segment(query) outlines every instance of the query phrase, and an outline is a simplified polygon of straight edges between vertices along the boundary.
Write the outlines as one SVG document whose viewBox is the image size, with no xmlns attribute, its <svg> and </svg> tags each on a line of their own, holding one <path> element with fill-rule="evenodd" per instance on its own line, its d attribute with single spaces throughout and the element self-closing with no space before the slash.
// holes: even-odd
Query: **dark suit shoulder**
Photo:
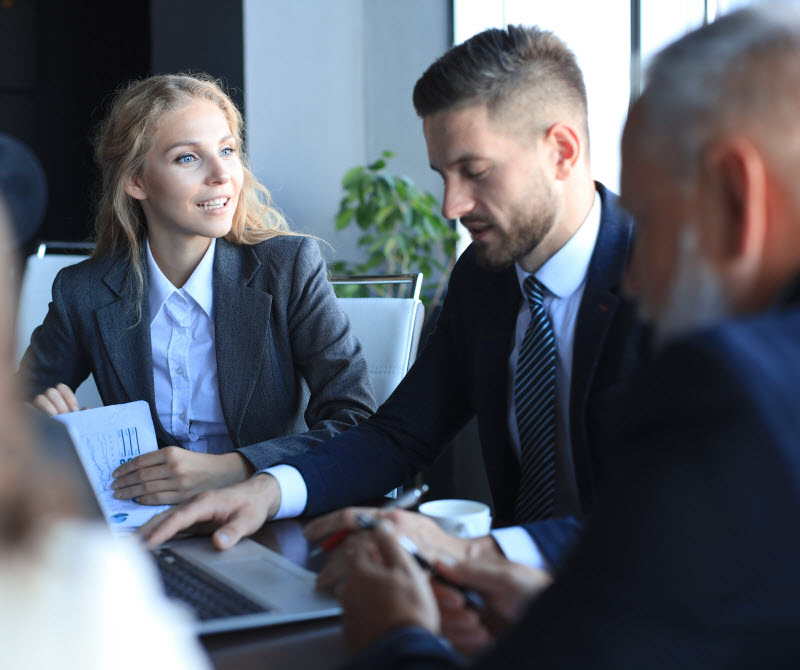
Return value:
<svg viewBox="0 0 800 670">
<path fill-rule="evenodd" d="M 796 393 L 796 381 L 800 374 L 800 305 L 787 310 L 771 312 L 728 321 L 676 341 L 666 349 L 662 358 L 666 365 L 672 365 L 671 361 L 690 361 L 681 368 L 696 378 L 695 384 L 704 387 L 713 382 L 725 394 L 739 393 L 748 397 L 750 403 L 773 425 L 783 425 L 788 429 L 784 433 L 800 434 L 800 398 Z M 699 375 L 696 366 L 701 361 L 716 368 L 713 375 Z"/>
<path fill-rule="evenodd" d="M 650 445 L 659 444 L 674 455 L 686 446 L 693 458 L 732 460 L 736 444 L 746 453 L 760 453 L 763 459 L 768 444 L 786 446 L 781 457 L 795 459 L 796 435 L 800 433 L 800 399 L 795 392 L 796 380 L 800 374 L 800 310 L 790 314 L 771 314 L 732 320 L 682 336 L 664 347 L 647 371 L 628 408 L 630 420 L 623 432 L 623 443 L 637 444 L 636 435 L 646 435 Z M 653 428 L 661 426 L 658 441 Z M 670 439 L 682 432 L 682 439 Z"/>
</svg>

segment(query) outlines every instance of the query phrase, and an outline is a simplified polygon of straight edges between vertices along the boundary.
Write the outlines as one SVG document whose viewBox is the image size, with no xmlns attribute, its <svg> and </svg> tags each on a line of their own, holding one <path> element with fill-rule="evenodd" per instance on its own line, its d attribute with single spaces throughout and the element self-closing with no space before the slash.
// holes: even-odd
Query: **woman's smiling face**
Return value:
<svg viewBox="0 0 800 670">
<path fill-rule="evenodd" d="M 162 240 L 171 246 L 222 237 L 230 231 L 237 206 L 243 180 L 243 169 L 237 153 L 236 140 L 223 113 L 217 105 L 208 100 L 197 99 L 164 115 L 153 137 L 140 174 L 126 180 L 125 189 L 128 194 L 141 202 L 151 240 Z"/>
</svg>

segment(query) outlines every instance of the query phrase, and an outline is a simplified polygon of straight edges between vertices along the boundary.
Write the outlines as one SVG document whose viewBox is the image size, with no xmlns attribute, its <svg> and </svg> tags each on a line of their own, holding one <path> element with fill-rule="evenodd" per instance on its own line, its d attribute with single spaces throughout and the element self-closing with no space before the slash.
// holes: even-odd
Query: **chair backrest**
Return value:
<svg viewBox="0 0 800 670">
<path fill-rule="evenodd" d="M 350 320 L 352 330 L 361 343 L 378 405 L 382 404 L 389 396 L 414 362 L 418 348 L 424 315 L 424 308 L 420 300 L 412 298 L 339 298 L 339 304 Z"/>
<path fill-rule="evenodd" d="M 331 276 L 331 283 L 335 285 L 358 285 L 372 287 L 379 285 L 386 287 L 377 292 L 395 296 L 400 285 L 408 284 L 407 298 L 383 297 L 339 298 L 340 304 L 350 320 L 353 331 L 361 343 L 378 405 L 382 404 L 389 397 L 413 363 L 416 357 L 424 318 L 424 308 L 419 299 L 423 278 L 421 272 L 411 274 L 348 276 Z"/>
<path fill-rule="evenodd" d="M 58 271 L 64 267 L 80 262 L 89 256 L 82 254 L 62 254 L 48 253 L 43 246 L 39 252 L 28 257 L 26 261 L 21 287 L 17 319 L 16 361 L 19 362 L 28 346 L 32 333 L 44 321 L 52 295 L 52 285 Z M 92 376 L 91 376 L 75 391 L 81 406 L 97 407 L 103 405 Z"/>
</svg>

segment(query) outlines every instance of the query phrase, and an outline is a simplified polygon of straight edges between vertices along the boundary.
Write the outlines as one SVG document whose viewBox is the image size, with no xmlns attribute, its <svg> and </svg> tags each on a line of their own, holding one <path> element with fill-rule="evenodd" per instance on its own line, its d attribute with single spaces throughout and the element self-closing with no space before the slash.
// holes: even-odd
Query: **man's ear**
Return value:
<svg viewBox="0 0 800 670">
<path fill-rule="evenodd" d="M 554 151 L 555 161 L 555 177 L 559 180 L 564 180 L 569 176 L 582 154 L 582 142 L 577 132 L 569 125 L 563 122 L 557 122 L 550 127 L 545 134 L 545 138 Z"/>
<path fill-rule="evenodd" d="M 138 175 L 126 176 L 124 183 L 124 189 L 127 194 L 137 200 L 145 200 L 148 196 L 140 178 Z"/>
<path fill-rule="evenodd" d="M 735 273 L 752 271 L 760 263 L 767 235 L 768 217 L 768 176 L 762 155 L 752 143 L 745 139 L 726 139 L 711 147 L 707 153 L 705 163 L 709 189 L 707 196 L 712 198 L 710 215 L 715 219 L 712 232 L 716 239 L 712 241 L 712 248 L 722 266 Z"/>
</svg>

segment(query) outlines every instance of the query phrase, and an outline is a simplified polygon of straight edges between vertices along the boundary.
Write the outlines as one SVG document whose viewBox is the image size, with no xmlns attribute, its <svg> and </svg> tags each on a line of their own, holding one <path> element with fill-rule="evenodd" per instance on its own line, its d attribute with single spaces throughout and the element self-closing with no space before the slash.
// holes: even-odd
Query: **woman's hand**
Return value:
<svg viewBox="0 0 800 670">
<path fill-rule="evenodd" d="M 138 503 L 155 505 L 180 503 L 205 490 L 214 489 L 244 481 L 252 474 L 253 468 L 247 460 L 237 452 L 219 455 L 197 453 L 175 446 L 171 446 L 141 455 L 122 465 L 111 474 L 115 479 L 112 485 L 117 499 L 136 499 Z"/>
<path fill-rule="evenodd" d="M 33 406 L 51 416 L 77 411 L 80 409 L 78 401 L 73 391 L 66 384 L 60 383 L 53 387 L 49 388 L 34 398 L 31 403 Z"/>
</svg>

